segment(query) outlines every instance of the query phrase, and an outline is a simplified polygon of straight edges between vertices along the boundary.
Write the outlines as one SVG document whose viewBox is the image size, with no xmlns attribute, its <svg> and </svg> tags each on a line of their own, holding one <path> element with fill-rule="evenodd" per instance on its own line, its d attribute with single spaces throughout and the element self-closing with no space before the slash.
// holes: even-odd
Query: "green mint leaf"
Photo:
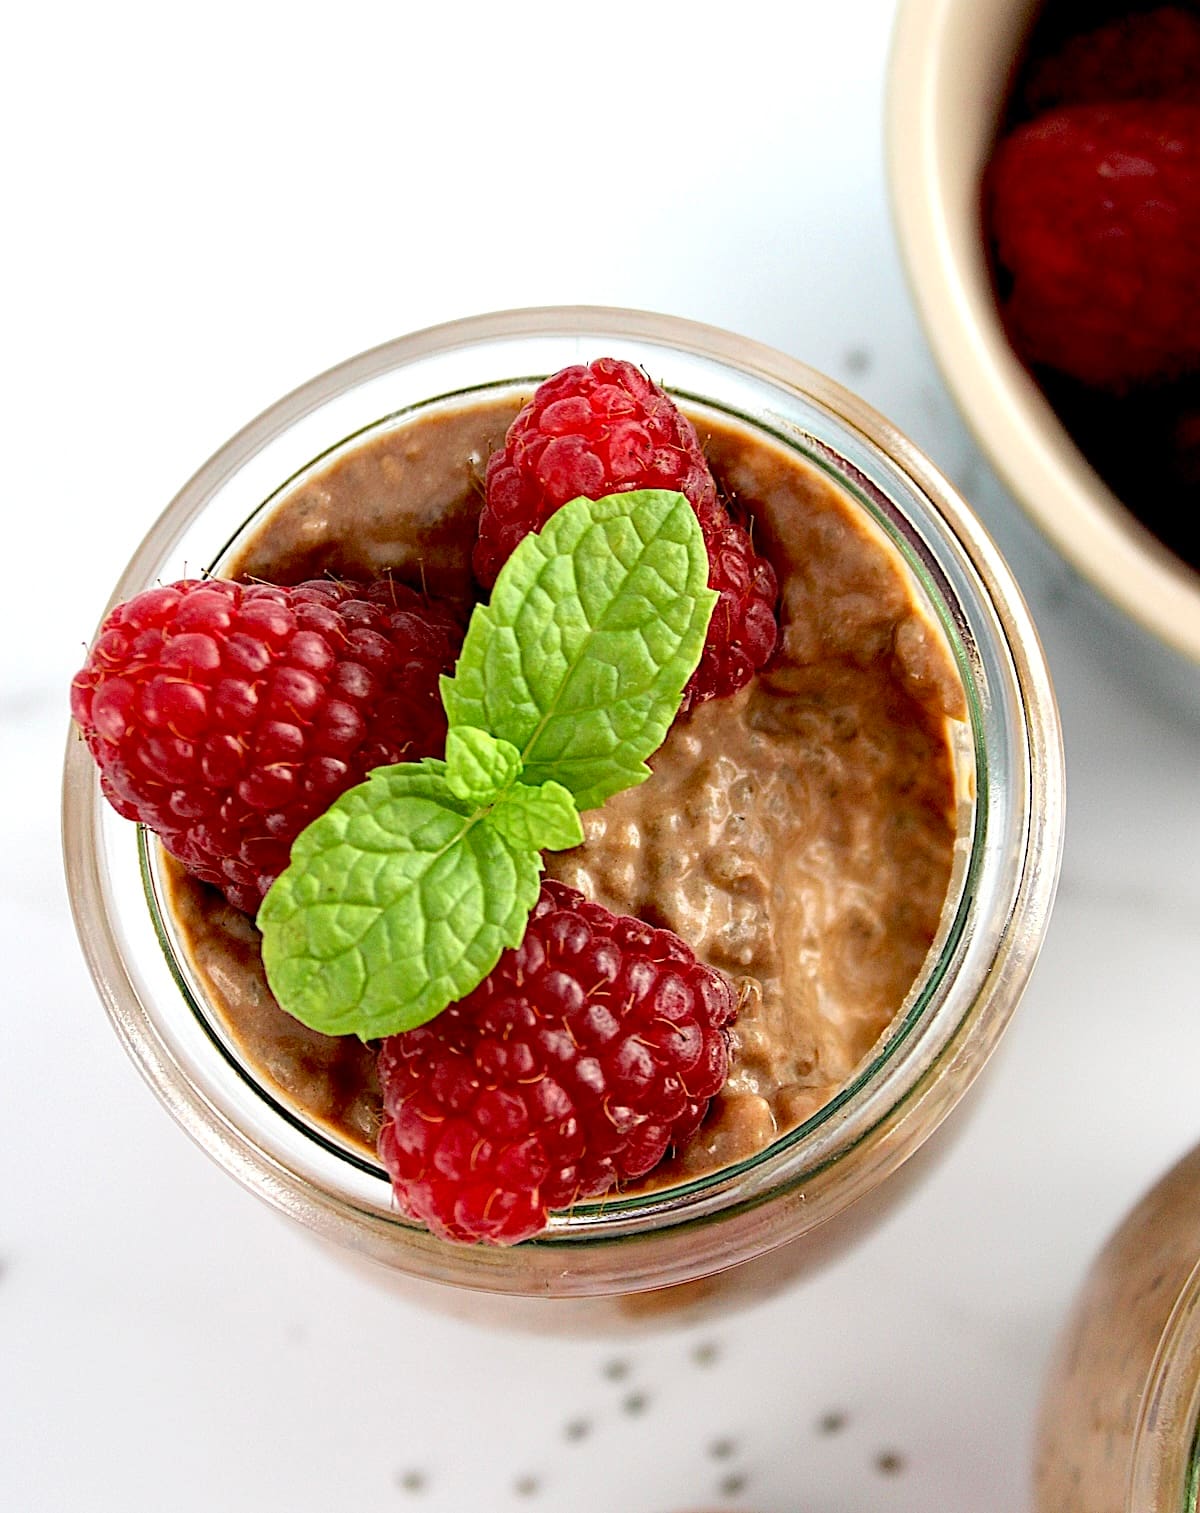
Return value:
<svg viewBox="0 0 1200 1513">
<path fill-rule="evenodd" d="M 493 969 L 503 949 L 519 945 L 539 890 L 541 859 L 537 851 L 510 843 L 477 806 L 458 798 L 449 788 L 445 763 L 429 760 L 377 769 L 366 782 L 346 792 L 296 839 L 290 865 L 267 893 L 258 916 L 267 976 L 276 998 L 289 1013 L 319 1032 L 372 1038 L 414 1028 L 469 992 Z"/>
<path fill-rule="evenodd" d="M 521 775 L 522 765 L 519 753 L 510 743 L 471 726 L 460 726 L 449 730 L 446 742 L 446 777 L 448 786 L 455 797 L 478 806 L 490 804 Z"/>
<path fill-rule="evenodd" d="M 571 794 L 559 783 L 548 781 L 535 788 L 519 782 L 502 796 L 487 815 L 487 823 L 495 828 L 508 843 L 516 848 L 563 850 L 582 844 L 584 837 L 582 822 Z"/>
<path fill-rule="evenodd" d="M 670 491 L 646 490 L 570 502 L 518 545 L 499 575 L 489 605 L 475 609 L 453 678 L 444 676 L 440 687 L 451 727 L 483 728 L 517 748 L 523 764 L 522 782 L 535 787 L 553 780 L 567 788 L 582 811 L 649 776 L 645 761 L 662 742 L 679 705 L 684 686 L 699 661 L 716 594 L 707 588 L 709 561 L 699 523 L 684 495 Z"/>
</svg>

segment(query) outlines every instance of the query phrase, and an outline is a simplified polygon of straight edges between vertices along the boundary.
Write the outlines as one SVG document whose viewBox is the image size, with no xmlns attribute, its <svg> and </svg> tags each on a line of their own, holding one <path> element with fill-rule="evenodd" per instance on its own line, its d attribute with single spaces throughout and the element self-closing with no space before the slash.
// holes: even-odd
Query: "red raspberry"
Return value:
<svg viewBox="0 0 1200 1513">
<path fill-rule="evenodd" d="M 1061 105 L 1114 103 L 1122 100 L 1164 98 L 1200 100 L 1200 17 L 1171 4 L 1150 11 L 1122 16 L 1066 41 L 1058 50 L 1034 63 L 1024 95 L 1028 108 L 1034 112 Z"/>
<path fill-rule="evenodd" d="M 488 459 L 486 497 L 472 563 L 481 586 L 490 590 L 502 565 L 525 534 L 540 528 L 559 507 L 577 497 L 595 498 L 640 488 L 663 488 L 685 493 L 704 526 L 723 512 L 694 427 L 667 396 L 633 364 L 605 357 L 588 365 L 567 367 L 546 380 L 511 423 L 504 448 Z"/>
<path fill-rule="evenodd" d="M 705 534 L 710 564 L 708 584 L 721 595 L 712 615 L 702 659 L 685 690 L 681 710 L 714 697 L 726 697 L 736 692 L 772 657 L 779 634 L 775 611 L 778 589 L 775 573 L 768 560 L 754 552 L 748 531 L 727 518 Z"/>
<path fill-rule="evenodd" d="M 710 585 L 722 594 L 713 616 L 704 655 L 686 690 L 683 707 L 737 691 L 773 653 L 778 632 L 775 614 L 777 583 L 770 563 L 754 552 L 748 533 L 732 522 L 718 495 L 694 428 L 666 394 L 631 363 L 605 357 L 585 366 L 567 367 L 544 382 L 510 425 L 504 448 L 492 456 L 487 467 L 486 496 L 472 563 L 480 584 L 490 589 L 508 556 L 525 535 L 540 528 L 559 507 L 577 497 L 595 498 L 645 487 L 678 490 L 690 500 L 700 522 L 710 558 Z"/>
<path fill-rule="evenodd" d="M 462 633 L 451 613 L 387 578 L 368 585 L 317 580 L 288 588 L 213 580 L 185 580 L 145 592 L 112 610 L 72 687 L 70 708 L 100 769 L 102 791 L 121 815 L 146 824 L 193 875 L 220 888 L 234 906 L 254 914 L 270 884 L 287 865 L 298 832 L 375 767 L 441 752 L 446 726 L 438 688 L 438 674 L 453 669 Z"/>
<path fill-rule="evenodd" d="M 1131 101 L 1116 105 L 1065 107 L 1018 129 L 1000 144 L 989 171 L 990 212 L 999 263 L 1011 275 L 1012 287 L 1001 306 L 1015 347 L 1027 361 L 1057 369 L 1087 384 L 1120 392 L 1137 383 L 1176 376 L 1200 365 L 1200 104 Z"/>
<path fill-rule="evenodd" d="M 726 1027 L 736 1010 L 729 980 L 699 962 L 675 934 L 611 913 L 561 883 L 546 881 L 520 947 L 506 952 L 485 982 L 423 1027 L 383 1040 L 378 1064 L 386 1115 L 378 1146 L 403 1211 L 446 1239 L 512 1244 L 543 1229 L 549 1213 L 642 1176 L 695 1132 L 727 1073 Z"/>
</svg>

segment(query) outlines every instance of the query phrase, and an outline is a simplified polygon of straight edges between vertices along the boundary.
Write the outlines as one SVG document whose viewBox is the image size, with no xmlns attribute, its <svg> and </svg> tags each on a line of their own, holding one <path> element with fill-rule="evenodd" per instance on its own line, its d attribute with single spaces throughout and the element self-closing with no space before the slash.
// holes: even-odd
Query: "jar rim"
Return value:
<svg viewBox="0 0 1200 1513">
<path fill-rule="evenodd" d="M 628 1256 L 614 1255 L 574 1276 L 580 1249 L 627 1251 L 630 1239 L 650 1240 L 684 1228 L 704 1234 L 718 1217 L 722 1235 L 691 1245 L 679 1281 L 765 1248 L 760 1209 L 771 1199 L 795 1197 L 828 1218 L 893 1169 L 939 1123 L 986 1060 L 1029 976 L 1046 927 L 1061 855 L 1063 807 L 1061 738 L 1049 675 L 1019 590 L 982 527 L 944 479 L 894 428 L 846 390 L 794 360 L 728 333 L 669 317 L 594 307 L 508 311 L 430 328 L 362 353 L 293 391 L 227 442 L 182 489 L 138 548 L 112 602 L 145 588 L 214 498 L 292 430 L 313 416 L 335 418 L 347 395 L 365 399 L 379 381 L 428 369 L 431 382 L 445 362 L 519 349 L 592 348 L 617 341 L 656 353 L 683 353 L 689 374 L 725 373 L 761 401 L 748 423 L 821 454 L 893 537 L 898 519 L 910 533 L 900 544 L 955 651 L 968 701 L 977 778 L 972 838 L 957 906 L 938 955 L 874 1055 L 824 1109 L 744 1163 L 662 1192 L 578 1206 L 520 1250 L 524 1272 L 535 1253 L 547 1279 L 571 1256 L 566 1291 L 629 1288 Z M 404 1234 L 402 1268 L 494 1291 L 529 1290 L 480 1248 L 448 1247 L 373 1201 L 363 1181 L 331 1184 L 325 1163 L 270 1125 L 287 1111 L 245 1110 L 211 1068 L 197 1069 L 198 1043 L 150 1001 L 145 966 L 131 960 L 130 923 L 116 908 L 111 870 L 103 866 L 112 830 L 82 743 L 71 741 L 64 778 L 64 838 L 72 903 L 88 962 L 120 1036 L 171 1112 L 239 1180 L 320 1232 L 391 1260 L 398 1230 Z M 828 1175 L 848 1152 L 888 1128 L 887 1148 L 851 1183 Z M 153 863 L 139 838 L 139 880 L 153 882 Z M 722 400 L 670 382 L 673 392 L 723 408 Z M 664 1285 L 663 1268 L 647 1258 L 647 1287 Z M 545 376 L 523 370 L 505 375 L 509 383 Z M 987 908 L 988 929 L 980 930 L 978 911 Z"/>
</svg>

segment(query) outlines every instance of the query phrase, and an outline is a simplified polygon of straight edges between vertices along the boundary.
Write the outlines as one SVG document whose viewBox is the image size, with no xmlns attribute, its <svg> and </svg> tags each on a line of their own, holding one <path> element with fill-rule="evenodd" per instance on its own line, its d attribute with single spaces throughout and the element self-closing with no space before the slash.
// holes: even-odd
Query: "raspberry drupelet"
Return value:
<svg viewBox="0 0 1200 1513">
<path fill-rule="evenodd" d="M 449 611 L 386 577 L 368 585 L 317 580 L 290 587 L 191 579 L 146 591 L 111 611 L 71 688 L 71 710 L 101 771 L 101 790 L 121 815 L 145 823 L 194 876 L 218 887 L 235 907 L 254 914 L 274 878 L 288 865 L 292 842 L 304 827 L 377 766 L 441 753 L 447 724 L 438 691 L 438 676 L 453 669 L 463 630 Z"/>
<path fill-rule="evenodd" d="M 754 550 L 748 531 L 733 521 L 719 496 L 693 424 L 637 366 L 615 358 L 601 358 L 586 366 L 569 366 L 545 381 L 510 425 L 504 447 L 488 460 L 486 497 L 473 556 L 475 576 L 489 590 L 502 566 L 519 542 L 565 503 L 580 496 L 594 499 L 636 489 L 666 489 L 682 492 L 693 506 L 703 531 L 710 562 L 710 584 L 721 596 L 713 614 L 703 658 L 685 690 L 682 711 L 697 702 L 734 693 L 770 658 L 777 642 L 777 581 L 770 563 Z"/>
<path fill-rule="evenodd" d="M 429 1023 L 383 1040 L 378 1066 L 386 1116 L 378 1146 L 402 1211 L 445 1239 L 513 1244 L 544 1229 L 549 1213 L 643 1176 L 696 1131 L 728 1071 L 727 1027 L 737 1008 L 728 979 L 701 963 L 675 934 L 612 913 L 558 882 L 546 881 L 519 948 L 505 952 L 488 979 Z"/>
</svg>

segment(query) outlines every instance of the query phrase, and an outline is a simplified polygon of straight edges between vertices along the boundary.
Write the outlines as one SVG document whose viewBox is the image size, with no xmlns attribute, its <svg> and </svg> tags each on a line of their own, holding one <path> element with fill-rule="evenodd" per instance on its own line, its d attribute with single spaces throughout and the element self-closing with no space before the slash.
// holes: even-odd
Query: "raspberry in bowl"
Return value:
<svg viewBox="0 0 1200 1513">
<path fill-rule="evenodd" d="M 777 354 L 708 328 L 631 312 L 551 309 L 488 317 L 402 338 L 316 380 L 249 427 L 200 472 L 143 543 L 115 597 L 185 618 L 156 642 L 145 616 L 102 633 L 92 657 L 163 656 L 137 705 L 150 723 L 172 699 L 218 720 L 202 734 L 160 721 L 135 762 L 168 785 L 168 827 L 213 831 L 249 804 L 270 840 L 291 842 L 335 770 L 357 785 L 304 831 L 256 923 L 247 911 L 277 870 L 278 854 L 247 829 L 230 829 L 215 878 L 196 850 L 131 825 L 104 801 L 84 742 L 70 747 L 64 796 L 68 863 L 77 921 L 99 988 L 133 1056 L 178 1120 L 242 1182 L 322 1235 L 406 1273 L 490 1292 L 558 1297 L 642 1293 L 709 1276 L 786 1246 L 801 1257 L 924 1143 L 980 1070 L 1024 985 L 1047 921 L 1061 841 L 1061 758 L 1053 696 L 1020 595 L 970 513 L 888 425 L 835 385 Z M 680 589 L 640 626 L 675 679 L 668 715 L 646 726 L 644 771 L 600 791 L 591 775 L 559 809 L 576 725 L 545 761 L 508 724 L 524 707 L 503 677 L 493 688 L 490 735 L 461 715 L 489 658 L 476 623 L 502 637 L 522 566 L 588 496 L 522 519 L 520 488 L 501 480 L 532 413 L 539 456 L 560 436 L 588 468 L 597 405 L 624 427 L 594 483 L 605 520 L 630 522 L 665 499 L 686 537 L 704 623 L 677 615 Z M 489 954 L 433 1009 L 396 1024 L 391 1001 L 425 989 L 390 957 L 348 997 L 373 1004 L 370 1017 L 305 1022 L 278 1007 L 312 977 L 295 937 L 327 903 L 366 908 L 310 872 L 394 805 L 438 803 L 453 822 L 482 767 L 519 748 L 543 799 L 493 828 L 531 849 L 518 925 L 489 882 Z M 229 806 L 182 794 L 169 740 L 226 753 L 246 691 L 210 647 L 216 617 L 239 627 L 235 658 L 255 672 L 267 761 L 228 774 Z M 126 737 L 128 692 L 104 692 L 86 675 L 75 698 L 91 744 Z M 634 708 L 616 654 L 588 660 L 586 676 L 618 678 L 587 719 Z M 164 589 L 198 561 L 235 585 Z M 571 579 L 584 599 L 606 581 L 615 556 Z M 539 384 L 574 369 L 574 392 L 540 403 Z M 531 687 L 554 659 L 554 636 L 525 669 Z M 493 775 L 487 803 L 510 804 L 512 774 Z M 153 683 L 173 670 L 193 690 L 185 700 Z M 130 772 L 104 782 L 131 813 Z M 488 534 L 491 563 L 478 563 L 482 494 Z M 475 774 L 447 800 L 438 786 Z M 439 685 L 450 736 L 431 702 Z"/>
<path fill-rule="evenodd" d="M 904 0 L 897 12 L 890 69 L 888 126 L 892 212 L 915 300 L 937 361 L 969 427 L 1014 497 L 1069 564 L 1126 618 L 1106 615 L 1102 630 L 1170 699 L 1194 706 L 1200 686 L 1200 581 L 1192 520 L 1197 497 L 1196 420 L 1200 362 L 1200 308 L 1196 295 L 1200 189 L 1195 7 L 1162 0 L 1104 0 L 1092 6 L 1037 0 Z"/>
</svg>

